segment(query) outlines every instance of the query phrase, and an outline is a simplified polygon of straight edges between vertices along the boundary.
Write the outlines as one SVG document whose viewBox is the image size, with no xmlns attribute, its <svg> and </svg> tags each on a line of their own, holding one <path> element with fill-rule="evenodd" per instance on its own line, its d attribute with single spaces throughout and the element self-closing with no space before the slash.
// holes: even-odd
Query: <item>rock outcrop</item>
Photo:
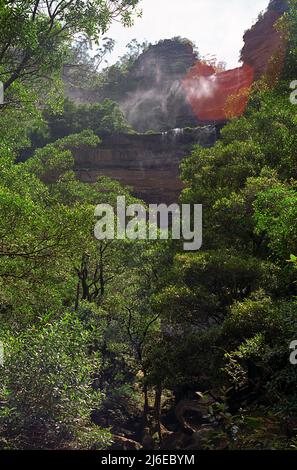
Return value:
<svg viewBox="0 0 297 470">
<path fill-rule="evenodd" d="M 116 76 L 115 83 L 107 83 L 98 89 L 86 90 L 72 86 L 65 78 L 66 92 L 71 99 L 79 103 L 89 103 L 100 102 L 107 98 L 118 102 L 128 121 L 137 132 L 145 132 L 149 130 L 160 132 L 175 128 L 180 128 L 189 126 L 194 127 L 198 124 L 181 86 L 181 81 L 187 72 L 197 61 L 197 56 L 190 41 L 179 39 L 168 39 L 151 46 L 137 59 L 126 75 Z"/>
<path fill-rule="evenodd" d="M 235 69 L 218 72 L 212 66 L 197 61 L 182 80 L 182 86 L 187 99 L 195 116 L 198 121 L 206 121 L 218 122 L 242 115 L 246 109 L 252 84 L 256 80 L 266 76 L 267 83 L 274 86 L 281 74 L 284 62 L 286 46 L 285 41 L 280 31 L 276 26 L 277 21 L 287 8 L 287 2 L 283 0 L 272 0 L 266 12 L 260 16 L 256 23 L 244 36 L 245 44 L 241 54 L 242 66 Z"/>
<path fill-rule="evenodd" d="M 216 73 L 215 68 L 198 62 L 190 70 L 182 82 L 182 86 L 193 111 L 198 121 L 217 122 L 226 122 L 228 119 L 241 116 L 245 111 L 249 98 L 250 89 L 254 79 L 254 72 L 253 68 L 247 65 L 231 70 Z"/>
<path fill-rule="evenodd" d="M 124 185 L 131 186 L 135 195 L 149 203 L 168 203 L 177 202 L 182 186 L 179 176 L 179 167 L 184 156 L 190 153 L 193 144 L 199 143 L 203 146 L 211 146 L 215 143 L 218 131 L 215 126 L 208 126 L 195 129 L 177 129 L 167 132 L 155 134 L 131 135 L 120 134 L 107 138 L 96 148 L 79 149 L 74 151 L 76 174 L 81 181 L 94 183 L 100 175 L 116 179 Z"/>
<path fill-rule="evenodd" d="M 106 138 L 100 146 L 87 152 L 83 149 L 75 154 L 77 176 L 83 181 L 94 182 L 100 176 L 104 175 L 118 180 L 125 185 L 132 186 L 135 195 L 151 203 L 169 203 L 176 202 L 182 186 L 179 176 L 179 166 L 184 156 L 189 154 L 192 144 L 213 145 L 216 139 L 216 125 L 223 125 L 229 117 L 238 116 L 243 113 L 248 101 L 250 87 L 254 80 L 269 72 L 271 58 L 277 55 L 280 72 L 285 50 L 285 42 L 274 25 L 287 8 L 287 0 L 271 0 L 267 10 L 244 36 L 245 43 L 241 56 L 243 66 L 233 70 L 218 72 L 211 66 L 198 61 L 191 42 L 184 40 L 165 40 L 150 48 L 138 58 L 123 82 L 111 85 L 98 91 L 95 99 L 99 101 L 108 98 L 118 101 L 129 122 L 136 130 L 143 132 L 151 129 L 160 133 L 149 135 L 118 135 Z M 188 133 L 177 130 L 188 126 L 201 128 Z M 164 132 L 174 128 L 178 128 L 174 131 Z"/>
<path fill-rule="evenodd" d="M 190 42 L 182 42 L 178 40 L 165 40 L 150 48 L 138 58 L 127 77 L 125 90 L 117 99 L 129 123 L 139 132 L 144 132 L 148 130 L 165 131 L 174 128 L 183 128 L 189 126 L 194 126 L 198 124 L 181 86 L 181 80 L 198 59 Z"/>
<path fill-rule="evenodd" d="M 260 15 L 258 20 L 244 36 L 244 46 L 241 53 L 242 67 L 220 73 L 212 68 L 205 74 L 206 70 L 199 61 L 190 41 L 181 39 L 164 40 L 155 45 L 149 47 L 135 62 L 127 74 L 114 83 L 110 83 L 97 90 L 89 91 L 74 88 L 66 85 L 67 91 L 70 97 L 79 102 L 96 102 L 109 98 L 118 102 L 127 119 L 136 131 L 143 132 L 150 130 L 160 132 L 175 128 L 193 127 L 211 122 L 221 121 L 229 117 L 224 108 L 230 97 L 242 94 L 242 90 L 248 88 L 254 80 L 259 78 L 266 73 L 270 73 L 271 58 L 278 56 L 278 66 L 281 70 L 285 49 L 285 43 L 280 33 L 275 26 L 276 22 L 289 6 L 287 0 L 271 0 L 266 12 Z M 243 96 L 232 115 L 239 115 L 244 109 L 247 100 Z"/>
<path fill-rule="evenodd" d="M 244 46 L 241 53 L 241 59 L 245 65 L 246 64 L 253 68 L 254 72 L 254 78 L 257 79 L 264 75 L 268 72 L 271 60 L 273 56 L 279 56 L 280 60 L 284 58 L 285 48 L 285 42 L 280 31 L 276 27 L 276 22 L 280 17 L 288 8 L 288 4 L 287 0 L 271 0 L 268 9 L 264 14 L 260 16 L 258 20 L 253 27 L 244 34 Z"/>
</svg>

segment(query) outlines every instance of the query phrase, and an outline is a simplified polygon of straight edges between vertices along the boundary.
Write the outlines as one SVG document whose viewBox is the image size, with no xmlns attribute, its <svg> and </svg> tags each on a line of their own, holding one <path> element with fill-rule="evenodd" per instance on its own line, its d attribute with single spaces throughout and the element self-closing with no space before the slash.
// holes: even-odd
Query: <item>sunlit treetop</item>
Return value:
<svg viewBox="0 0 297 470">
<path fill-rule="evenodd" d="M 49 76 L 60 68 L 69 46 L 72 40 L 79 35 L 83 36 L 98 44 L 101 36 L 107 31 L 113 20 L 121 21 L 124 26 L 130 26 L 132 22 L 132 15 L 136 10 L 139 0 L 63 0 L 59 1 L 47 0 L 26 0 L 8 1 L 0 0 L 0 79 L 4 84 L 5 90 L 9 89 L 18 79 L 26 83 L 37 82 Z"/>
</svg>

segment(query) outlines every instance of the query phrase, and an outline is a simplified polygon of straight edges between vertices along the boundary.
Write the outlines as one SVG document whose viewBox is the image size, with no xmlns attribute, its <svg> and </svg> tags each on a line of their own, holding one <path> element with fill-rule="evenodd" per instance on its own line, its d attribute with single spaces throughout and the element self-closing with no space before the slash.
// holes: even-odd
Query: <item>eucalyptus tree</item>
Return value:
<svg viewBox="0 0 297 470">
<path fill-rule="evenodd" d="M 88 1 L 80 0 L 15 0 L 10 1 L 0 0 L 0 78 L 4 85 L 5 90 L 9 89 L 17 80 L 25 83 L 36 84 L 46 78 L 52 77 L 61 67 L 69 46 L 76 37 L 80 35 L 98 44 L 102 35 L 106 32 L 114 20 L 120 20 L 124 26 L 132 25 L 132 14 L 140 0 L 92 0 Z"/>
</svg>

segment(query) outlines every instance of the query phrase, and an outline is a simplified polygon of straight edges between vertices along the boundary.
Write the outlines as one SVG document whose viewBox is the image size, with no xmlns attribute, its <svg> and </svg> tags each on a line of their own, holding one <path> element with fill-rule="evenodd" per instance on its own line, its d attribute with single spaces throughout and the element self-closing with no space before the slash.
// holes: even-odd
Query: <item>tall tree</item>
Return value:
<svg viewBox="0 0 297 470">
<path fill-rule="evenodd" d="M 113 20 L 120 19 L 125 26 L 129 26 L 132 21 L 131 15 L 140 0 L 92 0 L 88 1 L 78 0 L 15 0 L 10 1 L 0 0 L 0 78 L 4 84 L 5 90 L 9 89 L 18 79 L 27 84 L 34 84 L 52 76 L 61 67 L 67 48 L 76 35 L 82 35 L 92 41 L 99 42 L 100 36 L 106 32 Z"/>
</svg>

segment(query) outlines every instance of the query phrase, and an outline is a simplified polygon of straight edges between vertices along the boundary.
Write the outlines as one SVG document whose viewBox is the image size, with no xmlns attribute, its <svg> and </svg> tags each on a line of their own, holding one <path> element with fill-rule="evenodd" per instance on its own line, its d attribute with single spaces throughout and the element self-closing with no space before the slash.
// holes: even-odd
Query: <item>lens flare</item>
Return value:
<svg viewBox="0 0 297 470">
<path fill-rule="evenodd" d="M 192 67 L 182 82 L 183 89 L 195 115 L 201 121 L 222 121 L 232 117 L 240 116 L 244 111 L 248 101 L 249 95 L 249 91 L 254 79 L 254 73 L 253 68 L 247 65 L 228 71 L 217 73 L 211 65 L 199 62 Z"/>
</svg>

